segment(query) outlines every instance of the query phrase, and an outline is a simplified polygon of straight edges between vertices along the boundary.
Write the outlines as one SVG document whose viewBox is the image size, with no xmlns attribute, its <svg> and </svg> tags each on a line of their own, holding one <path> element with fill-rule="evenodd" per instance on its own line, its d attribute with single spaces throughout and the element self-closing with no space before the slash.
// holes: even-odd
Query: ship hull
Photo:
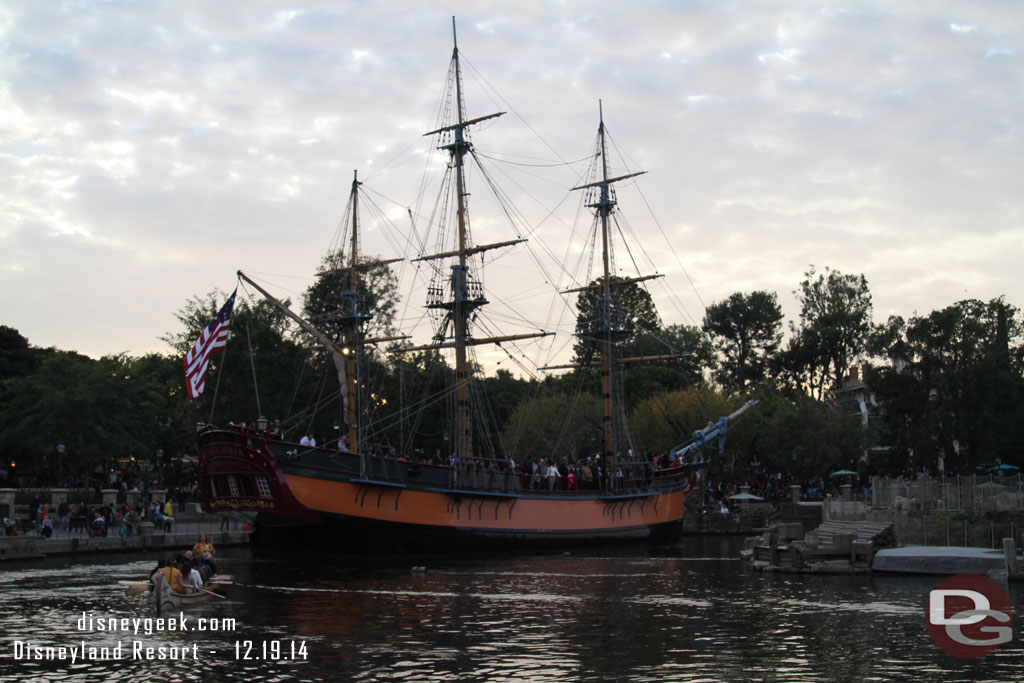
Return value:
<svg viewBox="0 0 1024 683">
<path fill-rule="evenodd" d="M 652 476 L 642 485 L 614 491 L 567 491 L 526 489 L 521 474 L 444 467 L 342 453 L 328 449 L 306 448 L 232 431 L 210 429 L 200 435 L 201 479 L 206 510 L 256 512 L 256 539 L 262 546 L 283 543 L 355 553 L 400 550 L 482 550 L 590 544 L 660 539 L 678 534 L 683 516 L 688 477 L 678 470 L 665 476 Z"/>
</svg>

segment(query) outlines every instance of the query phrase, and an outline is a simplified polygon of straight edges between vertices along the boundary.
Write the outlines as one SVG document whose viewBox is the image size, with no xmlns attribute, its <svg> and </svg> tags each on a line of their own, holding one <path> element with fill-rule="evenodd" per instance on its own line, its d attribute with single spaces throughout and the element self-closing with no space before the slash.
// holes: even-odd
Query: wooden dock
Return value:
<svg viewBox="0 0 1024 683">
<path fill-rule="evenodd" d="M 891 525 L 882 523 L 827 521 L 805 535 L 800 524 L 779 524 L 774 531 L 767 532 L 760 537 L 749 538 L 743 556 L 751 561 L 754 568 L 763 571 L 776 571 L 794 573 L 865 573 L 871 571 L 876 548 L 884 548 L 892 545 L 894 538 Z"/>
</svg>

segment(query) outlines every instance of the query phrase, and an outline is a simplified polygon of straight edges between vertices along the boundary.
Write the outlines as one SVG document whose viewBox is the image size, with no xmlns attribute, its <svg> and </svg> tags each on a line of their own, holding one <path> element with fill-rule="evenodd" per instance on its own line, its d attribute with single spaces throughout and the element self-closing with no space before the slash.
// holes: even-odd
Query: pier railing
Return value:
<svg viewBox="0 0 1024 683">
<path fill-rule="evenodd" d="M 937 478 L 923 477 L 911 480 L 902 478 L 874 477 L 872 481 L 872 509 L 902 509 L 911 511 L 949 510 L 976 513 L 996 511 L 1024 510 L 1024 475 L 1003 476 L 984 475 L 980 476 L 961 476 Z"/>
</svg>

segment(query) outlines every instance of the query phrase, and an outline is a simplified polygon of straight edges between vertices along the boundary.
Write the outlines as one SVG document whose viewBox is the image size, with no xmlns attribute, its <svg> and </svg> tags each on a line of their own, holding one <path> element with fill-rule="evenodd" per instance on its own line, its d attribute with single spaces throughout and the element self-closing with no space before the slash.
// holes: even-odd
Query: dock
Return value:
<svg viewBox="0 0 1024 683">
<path fill-rule="evenodd" d="M 743 554 L 746 559 L 750 560 L 754 569 L 761 571 L 775 571 L 789 573 L 867 573 L 871 571 L 876 550 L 890 547 L 895 542 L 891 524 L 870 522 L 827 521 L 805 534 L 802 523 L 779 523 L 773 531 L 768 531 L 759 537 L 748 538 Z"/>
</svg>

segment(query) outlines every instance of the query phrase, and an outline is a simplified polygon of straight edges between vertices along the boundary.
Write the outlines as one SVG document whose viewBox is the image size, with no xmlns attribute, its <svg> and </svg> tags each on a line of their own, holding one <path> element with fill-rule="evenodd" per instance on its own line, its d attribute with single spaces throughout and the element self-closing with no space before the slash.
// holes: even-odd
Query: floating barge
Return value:
<svg viewBox="0 0 1024 683">
<path fill-rule="evenodd" d="M 962 573 L 987 574 L 991 572 L 1007 572 L 1011 578 L 1019 577 L 1019 569 L 1024 563 L 1024 557 L 1017 556 L 1012 539 L 1004 539 L 1004 549 L 990 549 L 969 547 L 913 546 L 882 550 L 876 553 L 872 567 L 873 571 L 900 574 L 937 575 L 952 575 Z"/>
<path fill-rule="evenodd" d="M 829 521 L 800 538 L 800 525 L 783 523 L 759 537 L 748 538 L 742 556 L 751 561 L 753 568 L 762 571 L 775 571 L 787 573 L 838 573 L 849 574 L 875 572 L 891 574 L 932 575 L 953 575 L 963 573 L 975 573 L 1018 581 L 1024 579 L 1024 557 L 1017 554 L 1014 539 L 1004 538 L 1002 549 L 941 546 L 913 546 L 893 548 L 894 538 L 891 525 L 883 523 Z"/>
</svg>

